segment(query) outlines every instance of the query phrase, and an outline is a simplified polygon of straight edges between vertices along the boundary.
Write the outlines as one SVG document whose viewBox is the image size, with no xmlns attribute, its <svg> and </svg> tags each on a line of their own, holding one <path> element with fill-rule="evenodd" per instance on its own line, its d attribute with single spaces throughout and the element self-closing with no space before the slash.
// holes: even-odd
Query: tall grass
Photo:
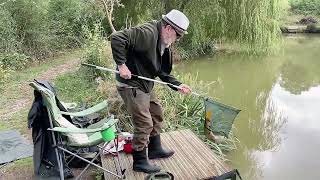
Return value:
<svg viewBox="0 0 320 180">
<path fill-rule="evenodd" d="M 225 155 L 226 152 L 236 149 L 236 145 L 239 141 L 231 132 L 229 139 L 223 138 L 221 136 L 219 142 L 213 142 L 206 138 L 206 133 L 204 130 L 205 117 L 205 112 L 204 101 L 203 97 L 199 97 L 192 95 L 185 95 L 174 91 L 166 87 L 162 86 L 157 86 L 155 90 L 158 95 L 158 98 L 161 100 L 164 110 L 166 125 L 164 129 L 166 131 L 170 131 L 178 129 L 183 129 L 187 128 L 190 129 L 198 135 L 202 140 L 208 144 L 221 159 L 226 160 Z M 192 89 L 202 95 L 207 96 L 206 95 L 210 88 L 213 88 L 214 82 L 205 82 L 198 79 L 198 77 L 190 74 L 184 74 L 182 75 L 177 75 L 178 79 L 196 89 Z"/>
</svg>

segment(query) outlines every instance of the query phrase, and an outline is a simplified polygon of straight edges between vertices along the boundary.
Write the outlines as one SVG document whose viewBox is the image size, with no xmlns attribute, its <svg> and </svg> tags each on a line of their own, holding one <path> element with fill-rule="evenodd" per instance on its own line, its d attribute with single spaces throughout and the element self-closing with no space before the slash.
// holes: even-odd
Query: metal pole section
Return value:
<svg viewBox="0 0 320 180">
<path fill-rule="evenodd" d="M 59 149 L 68 153 L 74 156 L 75 156 L 80 159 L 92 165 L 105 171 L 121 179 L 122 177 L 104 168 L 93 163 L 92 163 L 86 159 L 82 158 L 82 157 L 67 150 L 63 148 L 58 146 Z"/>
<path fill-rule="evenodd" d="M 88 164 L 76 178 L 75 180 L 79 180 L 84 173 L 89 167 L 91 164 Z M 89 162 L 92 162 L 93 163 L 98 157 L 100 154 L 101 153 L 97 153 L 94 158 Z M 73 157 L 75 157 L 74 155 Z"/>
<path fill-rule="evenodd" d="M 57 159 L 58 166 L 60 175 L 60 179 L 63 180 L 64 180 L 64 176 L 63 165 L 61 154 L 58 151 L 58 146 L 56 141 L 55 136 L 53 131 L 51 131 L 53 141 L 55 152 Z M 53 126 L 50 110 L 51 109 L 47 108 L 49 119 L 51 129 L 52 127 L 53 129 Z"/>
</svg>

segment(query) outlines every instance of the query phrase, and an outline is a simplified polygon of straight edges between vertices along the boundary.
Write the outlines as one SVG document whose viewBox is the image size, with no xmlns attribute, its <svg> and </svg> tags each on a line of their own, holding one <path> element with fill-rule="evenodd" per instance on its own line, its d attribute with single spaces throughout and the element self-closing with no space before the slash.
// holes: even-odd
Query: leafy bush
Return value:
<svg viewBox="0 0 320 180">
<path fill-rule="evenodd" d="M 0 62 L 0 91 L 1 89 L 1 88 L 4 83 L 7 79 L 9 75 L 9 70 L 5 69 L 1 61 Z"/>
<path fill-rule="evenodd" d="M 13 1 L 8 1 L 4 6 L 5 9 L 10 12 L 12 19 L 12 23 L 16 24 L 16 30 L 11 32 L 16 35 L 17 41 L 20 45 L 17 50 L 19 52 L 27 55 L 33 57 L 40 58 L 44 55 L 48 54 L 49 49 L 47 41 L 48 32 L 46 15 L 47 11 L 46 4 L 47 6 L 47 1 L 39 0 L 17 0 Z"/>
<path fill-rule="evenodd" d="M 289 3 L 290 1 L 291 10 L 295 13 L 307 15 L 320 15 L 320 0 L 290 0 Z"/>
<path fill-rule="evenodd" d="M 16 38 L 16 25 L 14 20 L 11 16 L 10 12 L 0 6 L 0 40 L 1 38 L 0 45 L 0 52 L 12 51 L 16 50 L 16 47 L 18 43 Z"/>
<path fill-rule="evenodd" d="M 67 0 L 69 1 L 61 0 L 57 0 L 53 1 L 50 1 L 48 8 L 48 17 L 50 33 L 50 36 L 52 44 L 52 48 L 59 50 L 61 49 L 78 47 L 83 45 L 84 41 L 85 33 L 84 26 L 93 29 L 95 23 L 102 21 L 103 17 L 103 13 L 101 9 L 94 3 L 82 0 Z"/>
<path fill-rule="evenodd" d="M 114 68 L 114 64 L 112 61 L 112 57 L 111 48 L 109 42 L 104 39 L 103 34 L 103 30 L 100 24 L 96 24 L 94 29 L 95 30 L 91 31 L 87 28 L 86 29 L 86 37 L 85 52 L 84 59 L 86 63 L 93 64 L 99 66 L 108 67 L 112 69 Z M 109 73 L 89 68 L 86 68 L 89 73 L 91 74 L 92 78 L 95 78 L 100 77 L 105 78 L 109 77 Z"/>
<path fill-rule="evenodd" d="M 31 60 L 31 58 L 23 54 L 19 54 L 19 53 L 14 52 L 12 53 L 4 53 L 0 54 L 0 62 L 3 68 L 6 69 L 16 70 L 24 68 Z"/>
<path fill-rule="evenodd" d="M 66 48 L 70 48 L 80 46 L 81 42 L 81 32 L 82 28 L 81 25 L 82 5 L 81 1 L 73 0 L 66 1 L 64 0 L 55 0 L 49 2 L 48 10 L 48 14 L 49 26 L 51 36 L 50 36 L 52 43 L 52 48 L 58 50 Z"/>
<path fill-rule="evenodd" d="M 92 29 L 96 22 L 101 22 L 104 18 L 102 9 L 95 3 L 91 1 L 81 0 L 70 0 L 66 1 L 62 0 L 10 0 L 0 5 L 0 53 L 11 53 L 13 52 L 29 56 L 33 59 L 42 59 L 53 55 L 59 51 L 69 48 L 81 47 L 84 43 L 84 32 L 82 28 L 84 25 Z"/>
</svg>

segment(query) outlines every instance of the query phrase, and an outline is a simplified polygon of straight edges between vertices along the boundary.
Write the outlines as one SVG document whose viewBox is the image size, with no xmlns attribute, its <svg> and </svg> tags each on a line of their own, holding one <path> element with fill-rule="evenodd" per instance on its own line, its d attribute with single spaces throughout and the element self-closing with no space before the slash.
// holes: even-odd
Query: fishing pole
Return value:
<svg viewBox="0 0 320 180">
<path fill-rule="evenodd" d="M 202 98 L 204 100 L 205 112 L 205 128 L 212 132 L 211 134 L 206 134 L 206 137 L 210 139 L 210 138 L 214 138 L 212 133 L 214 132 L 218 133 L 218 132 L 226 137 L 228 137 L 229 132 L 231 128 L 224 128 L 222 131 L 221 128 L 226 126 L 222 124 L 221 123 L 226 122 L 231 122 L 225 127 L 232 125 L 234 120 L 237 115 L 241 110 L 238 109 L 231 106 L 225 105 L 209 98 L 201 95 L 195 92 L 191 92 L 192 94 Z M 182 88 L 176 85 L 158 80 L 132 74 L 132 76 L 141 79 L 165 85 L 168 85 L 174 87 L 178 89 L 182 89 Z M 100 70 L 105 71 L 111 72 L 115 73 L 120 74 L 119 71 L 112 69 L 91 64 L 86 63 L 82 63 L 82 65 Z M 219 122 L 221 124 L 216 126 L 219 127 L 219 131 L 216 132 L 211 125 L 211 122 Z M 218 112 L 220 113 L 215 113 L 213 116 L 213 112 Z M 213 117 L 214 118 L 216 119 L 213 121 Z"/>
<path fill-rule="evenodd" d="M 145 80 L 150 81 L 161 84 L 166 85 L 168 85 L 181 90 L 182 88 L 182 87 L 166 82 L 162 81 L 149 78 L 146 77 L 133 74 L 130 74 L 134 77 Z M 86 63 L 82 63 L 82 65 L 93 68 L 104 71 L 112 72 L 115 73 L 120 74 L 120 72 L 116 70 L 108 68 L 95 65 Z M 195 92 L 191 92 L 192 94 L 197 96 L 202 97 L 201 95 Z"/>
</svg>

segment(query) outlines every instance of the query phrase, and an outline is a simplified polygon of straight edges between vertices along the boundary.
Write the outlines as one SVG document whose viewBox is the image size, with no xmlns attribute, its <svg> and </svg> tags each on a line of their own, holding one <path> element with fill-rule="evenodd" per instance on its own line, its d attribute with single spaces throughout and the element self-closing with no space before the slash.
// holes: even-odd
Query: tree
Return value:
<svg viewBox="0 0 320 180">
<path fill-rule="evenodd" d="M 121 5 L 121 0 L 100 0 L 98 1 L 102 2 L 105 12 L 105 14 L 109 24 L 112 31 L 112 32 L 116 32 L 116 30 L 113 24 L 113 19 L 114 21 L 113 14 L 115 5 L 117 7 L 124 7 L 122 3 Z"/>
</svg>

